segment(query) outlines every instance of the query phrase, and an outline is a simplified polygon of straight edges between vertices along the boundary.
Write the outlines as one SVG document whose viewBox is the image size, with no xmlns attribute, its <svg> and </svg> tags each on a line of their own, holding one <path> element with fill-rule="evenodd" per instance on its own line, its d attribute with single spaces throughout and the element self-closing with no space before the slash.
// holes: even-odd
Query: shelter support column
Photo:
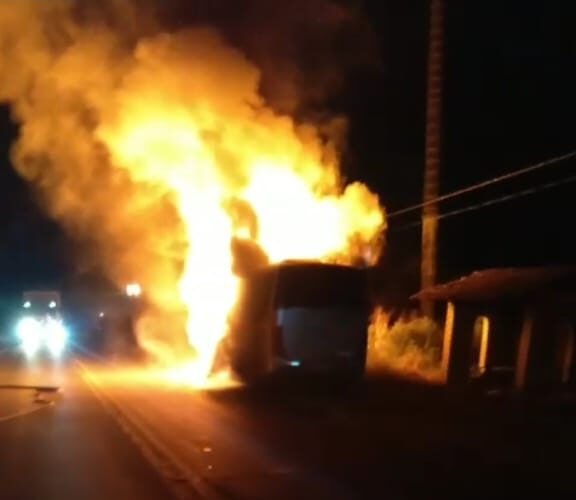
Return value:
<svg viewBox="0 0 576 500">
<path fill-rule="evenodd" d="M 464 306 L 456 307 L 454 303 L 450 302 L 447 305 L 442 356 L 442 367 L 446 384 L 455 386 L 466 384 L 470 378 L 470 370 L 472 358 L 472 350 L 474 331 L 474 325 L 476 317 L 473 312 Z"/>
<path fill-rule="evenodd" d="M 515 388 L 520 391 L 529 389 L 534 390 L 547 390 L 561 383 L 563 376 L 563 367 L 572 363 L 570 356 L 572 348 L 569 341 L 563 346 L 562 323 L 558 318 L 558 314 L 555 310 L 544 307 L 534 306 L 525 310 L 517 355 L 515 371 Z M 563 353 L 567 357 L 562 359 Z"/>
<path fill-rule="evenodd" d="M 574 328 L 571 322 L 565 320 L 561 325 L 560 329 L 559 350 L 559 363 L 561 383 L 568 383 L 572 382 L 573 376 L 573 369 L 575 342 L 575 335 Z"/>
<path fill-rule="evenodd" d="M 519 343 L 515 369 L 515 388 L 518 390 L 524 390 L 528 381 L 530 355 L 534 326 L 534 313 L 530 310 L 526 310 L 524 313 Z"/>
</svg>

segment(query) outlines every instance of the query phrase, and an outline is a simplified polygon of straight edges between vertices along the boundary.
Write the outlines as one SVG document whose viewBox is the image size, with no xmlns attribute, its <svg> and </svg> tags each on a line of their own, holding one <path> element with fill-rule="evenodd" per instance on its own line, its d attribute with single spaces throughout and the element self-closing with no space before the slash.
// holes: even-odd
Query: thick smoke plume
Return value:
<svg viewBox="0 0 576 500">
<path fill-rule="evenodd" d="M 286 198 L 284 205 L 271 203 L 285 192 L 304 193 L 306 185 L 323 201 L 317 207 L 302 199 L 307 217 L 323 226 L 327 217 L 336 226 L 330 243 L 335 259 L 351 260 L 355 245 L 372 242 L 384 223 L 377 199 L 358 183 L 343 190 L 338 170 L 339 146 L 344 122 L 338 119 L 312 123 L 297 122 L 285 112 L 303 113 L 309 102 L 317 106 L 341 77 L 322 33 L 334 34 L 337 27 L 350 24 L 346 11 L 325 2 L 296 2 L 286 10 L 295 18 L 297 3 L 305 10 L 298 27 L 318 50 L 307 57 L 288 24 L 265 22 L 284 14 L 271 8 L 278 2 L 246 1 L 235 22 L 223 3 L 153 4 L 122 2 L 45 1 L 0 2 L 0 102 L 9 104 L 14 118 L 20 125 L 20 136 L 13 150 L 13 166 L 36 187 L 43 206 L 77 238 L 89 242 L 103 269 L 118 284 L 139 280 L 159 313 L 144 318 L 143 331 L 158 331 L 154 325 L 170 315 L 174 329 L 184 331 L 188 307 L 182 301 L 182 275 L 190 272 L 188 249 L 196 241 L 213 241 L 218 228 L 234 233 L 234 241 L 223 242 L 222 252 L 229 252 L 229 244 L 249 261 L 283 258 L 286 246 L 276 247 L 275 222 L 281 220 L 291 241 L 313 239 L 312 234 L 301 234 L 303 220 L 299 214 L 286 217 L 296 197 Z M 303 251 L 295 248 L 296 257 L 323 254 L 325 248 L 311 245 Z M 141 336 L 158 353 L 156 334 Z M 281 162 L 271 175 L 267 170 L 267 161 Z M 317 85 L 304 86 L 312 74 Z M 212 214 L 215 198 L 223 202 Z M 330 64 L 318 64 L 323 53 Z M 195 174 L 187 171 L 192 157 Z M 203 224 L 210 217 L 217 223 Z M 255 242 L 264 245 L 264 254 Z"/>
</svg>

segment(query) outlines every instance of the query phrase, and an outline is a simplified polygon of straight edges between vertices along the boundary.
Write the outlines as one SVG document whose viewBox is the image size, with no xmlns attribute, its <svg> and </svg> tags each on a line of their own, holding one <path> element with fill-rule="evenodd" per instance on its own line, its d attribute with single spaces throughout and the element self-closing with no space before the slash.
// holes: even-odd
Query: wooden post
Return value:
<svg viewBox="0 0 576 500">
<path fill-rule="evenodd" d="M 425 289 L 435 284 L 437 272 L 438 203 L 431 203 L 439 196 L 439 180 L 442 128 L 442 92 L 444 28 L 444 0 L 430 0 L 430 16 L 428 62 L 427 101 L 425 157 L 425 167 L 423 193 L 424 204 L 422 215 L 422 249 L 421 272 L 421 288 Z M 424 300 L 421 305 L 423 313 L 430 317 L 434 317 L 434 302 L 429 300 Z"/>
</svg>

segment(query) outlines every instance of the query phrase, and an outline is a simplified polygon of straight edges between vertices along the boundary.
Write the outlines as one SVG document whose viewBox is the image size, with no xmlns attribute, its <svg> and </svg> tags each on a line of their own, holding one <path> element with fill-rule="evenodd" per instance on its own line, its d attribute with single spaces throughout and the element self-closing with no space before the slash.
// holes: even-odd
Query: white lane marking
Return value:
<svg viewBox="0 0 576 500">
<path fill-rule="evenodd" d="M 24 409 L 25 410 L 20 410 L 14 413 L 0 417 L 0 423 L 15 419 L 21 417 L 34 413 L 47 407 L 54 406 L 55 402 L 51 402 L 47 403 L 44 403 L 41 405 L 30 408 Z"/>
</svg>

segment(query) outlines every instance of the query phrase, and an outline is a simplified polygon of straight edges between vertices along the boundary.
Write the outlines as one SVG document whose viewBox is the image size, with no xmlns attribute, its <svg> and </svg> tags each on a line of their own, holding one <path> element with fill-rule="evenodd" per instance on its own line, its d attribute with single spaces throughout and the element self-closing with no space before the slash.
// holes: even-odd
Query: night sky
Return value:
<svg viewBox="0 0 576 500">
<path fill-rule="evenodd" d="M 573 121 L 576 116 L 576 5 L 563 1 L 525 0 L 476 1 L 448 0 L 447 5 L 444 146 L 441 191 L 446 192 L 576 149 Z M 354 71 L 331 103 L 334 110 L 348 115 L 350 122 L 350 152 L 344 163 L 348 178 L 364 180 L 379 194 L 390 212 L 420 202 L 424 160 L 425 72 L 427 32 L 427 2 L 423 0 L 365 0 L 364 10 L 377 36 L 379 60 L 373 65 Z M 571 233 L 571 219 L 576 183 L 441 221 L 440 274 L 444 280 L 484 267 L 574 263 L 576 250 Z M 57 225 L 42 215 L 31 190 L 10 168 L 8 150 L 17 132 L 6 109 L 1 109 L 0 118 L 0 293 L 12 293 L 31 286 L 57 286 L 74 270 L 73 247 Z M 407 283 L 415 283 L 418 275 L 419 227 L 410 224 L 418 221 L 418 211 L 389 221 L 387 260 L 397 272 L 405 272 Z M 575 174 L 576 161 L 568 162 L 441 205 L 444 212 Z"/>
</svg>

